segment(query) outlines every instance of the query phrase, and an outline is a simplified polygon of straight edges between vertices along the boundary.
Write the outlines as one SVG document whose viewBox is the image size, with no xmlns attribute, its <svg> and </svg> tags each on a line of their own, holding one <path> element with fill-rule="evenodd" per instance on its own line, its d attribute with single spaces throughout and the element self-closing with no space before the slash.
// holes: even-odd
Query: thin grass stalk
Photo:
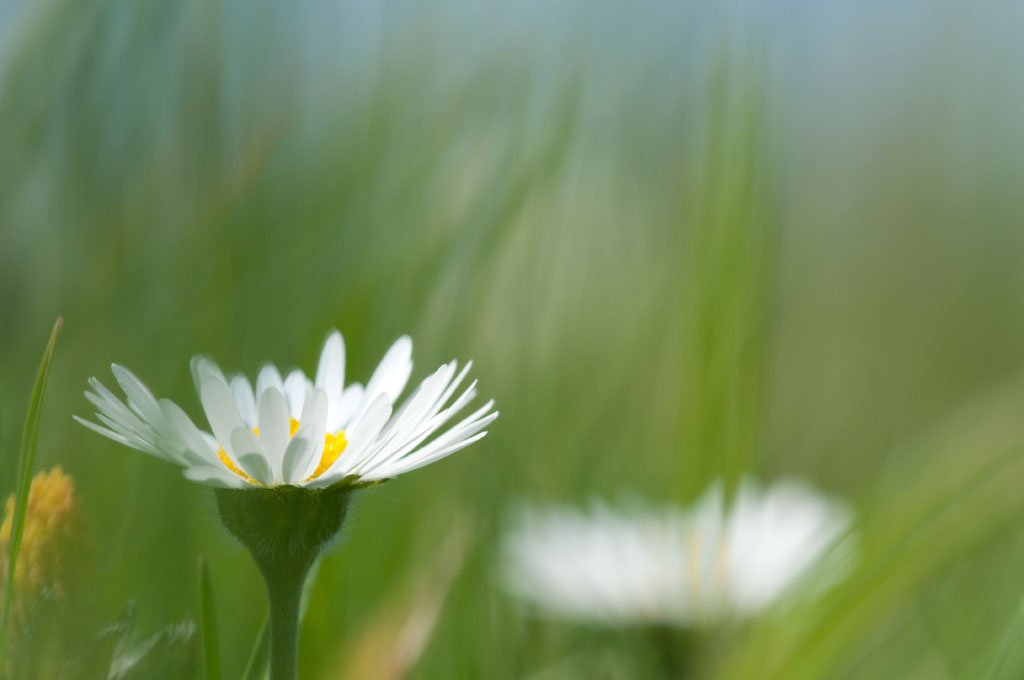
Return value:
<svg viewBox="0 0 1024 680">
<path fill-rule="evenodd" d="M 26 417 L 19 460 L 15 510 L 13 518 L 2 617 L 0 621 L 0 673 L 5 666 L 8 632 L 15 594 L 15 580 L 17 560 L 22 542 L 33 470 L 37 453 L 40 430 L 41 412 L 58 336 L 62 326 L 62 318 L 58 317 L 51 332 L 37 375 L 32 392 Z"/>
</svg>

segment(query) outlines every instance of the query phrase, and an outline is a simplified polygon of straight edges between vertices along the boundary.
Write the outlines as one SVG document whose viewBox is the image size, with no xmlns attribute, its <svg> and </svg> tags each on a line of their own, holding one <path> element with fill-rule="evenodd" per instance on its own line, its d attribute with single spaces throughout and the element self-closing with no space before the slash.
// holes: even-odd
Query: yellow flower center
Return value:
<svg viewBox="0 0 1024 680">
<path fill-rule="evenodd" d="M 343 430 L 336 433 L 325 433 L 325 440 L 323 450 L 318 464 L 313 473 L 304 481 L 308 482 L 320 476 L 334 463 L 347 447 L 348 442 Z M 260 483 L 235 464 L 227 455 L 223 447 L 216 452 L 218 457 L 225 467 L 251 484 L 260 485 Z M 293 438 L 300 426 L 300 421 L 290 417 L 289 422 L 290 432 L 289 436 Z M 257 437 L 260 433 L 259 428 L 255 427 L 252 431 Z"/>
</svg>

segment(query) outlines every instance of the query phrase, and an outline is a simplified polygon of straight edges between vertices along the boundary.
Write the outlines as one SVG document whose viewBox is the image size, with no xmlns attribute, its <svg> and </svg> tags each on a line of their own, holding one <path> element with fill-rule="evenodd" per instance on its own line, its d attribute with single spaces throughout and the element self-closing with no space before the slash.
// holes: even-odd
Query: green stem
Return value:
<svg viewBox="0 0 1024 680">
<path fill-rule="evenodd" d="M 297 673 L 297 652 L 298 648 L 300 603 L 303 586 L 312 562 L 305 564 L 279 565 L 275 568 L 261 567 L 268 594 L 269 606 L 270 650 L 270 680 L 295 680 Z"/>
<path fill-rule="evenodd" d="M 667 680 L 683 680 L 694 675 L 694 657 L 695 647 L 693 637 L 691 633 L 666 626 L 657 626 L 650 629 L 649 638 L 651 642 L 656 668 L 653 673 L 655 677 L 663 678 Z"/>
</svg>

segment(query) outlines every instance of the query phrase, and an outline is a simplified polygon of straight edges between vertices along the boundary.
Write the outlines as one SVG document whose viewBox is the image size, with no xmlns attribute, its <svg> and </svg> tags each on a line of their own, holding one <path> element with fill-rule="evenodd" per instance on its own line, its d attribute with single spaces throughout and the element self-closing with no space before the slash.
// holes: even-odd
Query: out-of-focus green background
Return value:
<svg viewBox="0 0 1024 680">
<path fill-rule="evenodd" d="M 39 467 L 61 464 L 76 479 L 83 523 L 81 539 L 64 558 L 73 575 L 61 614 L 85 637 L 99 631 L 132 599 L 140 637 L 198 614 L 197 559 L 206 555 L 217 599 L 225 677 L 239 677 L 266 608 L 257 570 L 219 527 L 209 490 L 186 482 L 174 468 L 95 436 L 70 420 L 89 413 L 84 381 L 118 361 L 201 420 L 187 365 L 192 354 L 209 353 L 229 371 L 255 372 L 264 359 L 312 371 L 325 332 L 337 326 L 347 338 L 350 378 L 363 381 L 395 336 L 414 336 L 415 380 L 450 358 L 474 358 L 483 396 L 496 398 L 502 415 L 483 442 L 452 458 L 362 495 L 341 544 L 323 562 L 300 647 L 303 678 L 339 678 L 368 628 L 417 603 L 411 584 L 437 570 L 439 547 L 461 526 L 464 563 L 411 678 L 521 678 L 582 654 L 611 654 L 610 678 L 636 647 L 630 639 L 533 619 L 499 589 L 497 544 L 510 507 L 523 500 L 583 502 L 590 497 L 687 502 L 716 476 L 802 477 L 849 502 L 859 514 L 860 558 L 846 582 L 823 599 L 705 638 L 698 673 L 713 678 L 933 678 L 1020 677 L 1015 613 L 1024 594 L 1024 88 L 1019 77 L 1024 8 L 1010 1 L 735 2 L 470 2 L 195 0 L 0 0 L 0 487 L 12 490 L 20 430 L 35 367 L 55 316 L 65 319 L 44 416 Z M 59 656 L 43 633 L 27 642 L 50 678 Z"/>
</svg>

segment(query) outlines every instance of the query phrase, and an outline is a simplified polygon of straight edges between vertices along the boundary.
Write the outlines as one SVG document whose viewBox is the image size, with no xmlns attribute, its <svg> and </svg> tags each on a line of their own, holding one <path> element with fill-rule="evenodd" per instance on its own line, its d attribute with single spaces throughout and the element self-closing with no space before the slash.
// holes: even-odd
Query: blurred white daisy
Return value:
<svg viewBox="0 0 1024 680">
<path fill-rule="evenodd" d="M 795 482 L 781 482 L 764 489 L 748 479 L 741 484 L 731 509 L 724 508 L 721 484 L 714 485 L 690 510 L 681 508 L 616 510 L 601 505 L 588 512 L 566 507 L 524 510 L 505 540 L 504 578 L 508 589 L 546 615 L 615 626 L 642 625 L 703 626 L 727 619 L 749 616 L 766 608 L 807 572 L 846 529 L 850 518 L 844 507 Z"/>
<path fill-rule="evenodd" d="M 392 478 L 440 459 L 484 437 L 484 428 L 497 417 L 491 400 L 440 435 L 439 431 L 477 395 L 475 380 L 455 398 L 472 362 L 459 371 L 455 361 L 441 366 L 393 413 L 393 406 L 408 381 L 412 368 L 410 339 L 402 336 L 386 353 L 365 387 L 357 383 L 344 385 L 345 350 L 341 333 L 334 331 L 327 337 L 313 381 L 297 368 L 283 377 L 274 364 L 263 365 L 253 386 L 244 375 L 225 376 L 213 361 L 200 355 L 192 360 L 193 378 L 213 434 L 200 430 L 178 405 L 166 399 L 157 400 L 140 380 L 119 364 L 111 368 L 126 397 L 124 402 L 93 377 L 85 396 L 96 406 L 99 424 L 76 417 L 80 423 L 120 443 L 182 466 L 188 479 L 213 486 L 240 488 L 290 485 L 317 488 L 340 483 L 362 484 Z"/>
</svg>

